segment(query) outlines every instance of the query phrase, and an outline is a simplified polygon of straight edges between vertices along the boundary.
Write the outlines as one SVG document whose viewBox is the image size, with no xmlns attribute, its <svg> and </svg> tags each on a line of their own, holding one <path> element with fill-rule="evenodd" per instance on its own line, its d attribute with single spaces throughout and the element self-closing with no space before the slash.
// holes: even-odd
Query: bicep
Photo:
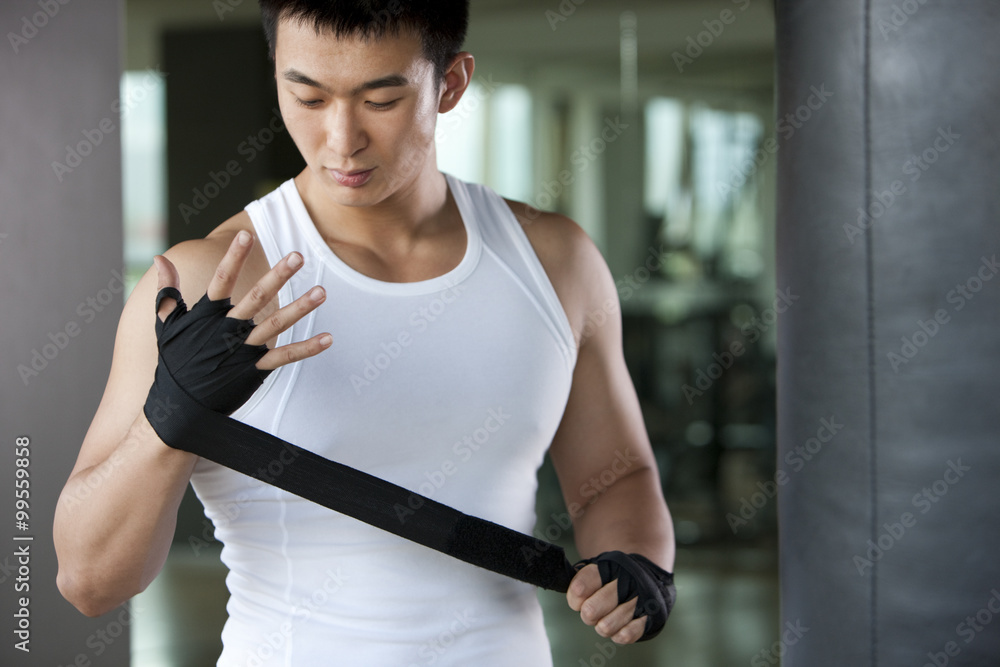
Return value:
<svg viewBox="0 0 1000 667">
<path fill-rule="evenodd" d="M 615 285 L 602 258 L 591 260 L 592 265 L 600 261 L 591 274 L 598 277 L 590 283 L 585 313 L 592 314 L 600 310 L 606 317 L 585 317 L 581 325 L 582 338 L 565 413 L 549 450 L 568 508 L 575 504 L 584 507 L 598 498 L 605 488 L 629 474 L 645 468 L 656 468 L 638 399 L 622 353 L 620 308 Z"/>
</svg>

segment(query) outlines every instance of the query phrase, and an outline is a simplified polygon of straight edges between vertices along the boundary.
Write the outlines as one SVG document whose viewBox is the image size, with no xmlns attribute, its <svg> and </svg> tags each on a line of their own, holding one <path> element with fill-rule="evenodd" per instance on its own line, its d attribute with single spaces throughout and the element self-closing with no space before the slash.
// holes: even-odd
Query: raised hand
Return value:
<svg viewBox="0 0 1000 667">
<path fill-rule="evenodd" d="M 257 326 L 252 321 L 302 265 L 302 256 L 293 252 L 279 262 L 252 287 L 235 307 L 229 299 L 252 246 L 252 238 L 248 232 L 241 230 L 236 236 L 216 269 L 205 294 L 189 311 L 177 288 L 179 279 L 176 267 L 162 255 L 155 258 L 158 274 L 157 318 L 156 325 L 159 359 L 150 399 L 160 398 L 166 391 L 165 373 L 189 395 L 213 410 L 230 414 L 248 399 L 272 370 L 286 364 L 313 356 L 330 346 L 333 338 L 328 334 L 319 334 L 307 340 L 268 350 L 264 342 L 286 330 L 324 301 L 325 291 L 317 286 L 298 299 L 273 313 Z"/>
</svg>

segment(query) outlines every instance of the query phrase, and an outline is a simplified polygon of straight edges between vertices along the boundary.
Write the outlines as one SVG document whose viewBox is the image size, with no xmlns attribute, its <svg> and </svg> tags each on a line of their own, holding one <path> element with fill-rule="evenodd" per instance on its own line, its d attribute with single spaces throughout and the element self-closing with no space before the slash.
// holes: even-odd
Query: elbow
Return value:
<svg viewBox="0 0 1000 667">
<path fill-rule="evenodd" d="M 57 588 L 62 596 L 72 605 L 85 616 L 93 618 L 106 614 L 129 599 L 131 596 L 122 597 L 109 595 L 108 588 L 95 584 L 94 578 L 78 573 L 72 573 L 63 567 L 59 567 L 56 579 Z"/>
</svg>

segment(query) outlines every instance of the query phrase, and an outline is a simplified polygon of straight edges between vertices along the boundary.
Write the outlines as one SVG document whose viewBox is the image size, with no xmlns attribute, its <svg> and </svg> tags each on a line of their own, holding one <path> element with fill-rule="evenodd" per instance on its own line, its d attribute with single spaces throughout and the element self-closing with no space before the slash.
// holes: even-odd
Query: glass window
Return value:
<svg viewBox="0 0 1000 667">
<path fill-rule="evenodd" d="M 124 242 L 126 276 L 126 298 L 150 264 L 151 257 L 166 250 L 166 200 L 165 83 L 162 75 L 152 71 L 128 71 L 123 74 L 120 87 L 121 101 Z"/>
<path fill-rule="evenodd" d="M 505 197 L 524 200 L 530 198 L 533 178 L 531 143 L 531 97 L 526 87 L 518 85 L 497 85 L 487 78 L 485 85 L 473 80 L 457 107 L 438 118 L 436 141 L 438 168 L 461 179 L 488 185 Z"/>
</svg>

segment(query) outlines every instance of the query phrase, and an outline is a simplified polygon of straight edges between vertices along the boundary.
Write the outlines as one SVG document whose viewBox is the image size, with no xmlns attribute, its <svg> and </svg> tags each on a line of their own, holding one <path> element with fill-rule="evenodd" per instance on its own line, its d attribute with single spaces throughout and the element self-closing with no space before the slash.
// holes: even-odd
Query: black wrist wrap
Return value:
<svg viewBox="0 0 1000 667">
<path fill-rule="evenodd" d="M 609 551 L 592 558 L 579 561 L 574 567 L 578 570 L 587 564 L 593 563 L 598 566 L 602 585 L 618 579 L 618 603 L 621 604 L 638 597 L 633 618 L 647 615 L 644 633 L 638 641 L 649 640 L 656 636 L 664 626 L 676 600 L 676 591 L 673 581 L 673 574 L 664 570 L 640 554 L 626 554 L 620 551 Z"/>
</svg>

